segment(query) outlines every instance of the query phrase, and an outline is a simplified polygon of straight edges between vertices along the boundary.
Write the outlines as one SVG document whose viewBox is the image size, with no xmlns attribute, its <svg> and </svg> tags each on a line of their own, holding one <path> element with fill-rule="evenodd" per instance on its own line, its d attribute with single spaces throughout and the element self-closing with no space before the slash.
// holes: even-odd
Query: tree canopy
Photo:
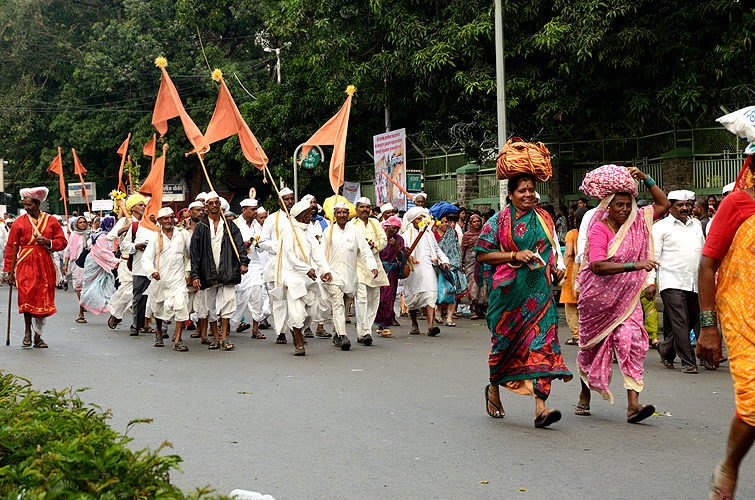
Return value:
<svg viewBox="0 0 755 500">
<path fill-rule="evenodd" d="M 405 128 L 415 140 L 441 144 L 459 143 L 474 160 L 483 145 L 496 142 L 496 93 L 493 0 L 345 0 L 241 0 L 233 3 L 216 0 L 72 0 L 7 0 L 0 5 L 0 156 L 11 162 L 5 177 L 14 187 L 37 182 L 53 183 L 45 170 L 61 145 L 67 172 L 72 172 L 69 147 L 75 147 L 92 177 L 113 177 L 119 160 L 115 152 L 128 133 L 132 133 L 131 157 L 146 164 L 140 150 L 155 132 L 150 122 L 161 74 L 152 61 L 162 55 L 187 110 L 202 131 L 209 122 L 219 88 L 210 78 L 211 69 L 220 68 L 242 113 L 265 150 L 275 174 L 290 181 L 293 150 L 340 108 L 348 84 L 357 86 L 350 123 L 347 164 L 369 163 L 373 135 L 385 131 L 387 115 L 392 128 Z M 509 132 L 526 138 L 542 135 L 579 139 L 647 133 L 680 125 L 709 125 L 722 111 L 754 103 L 752 39 L 755 34 L 755 8 L 735 0 L 536 0 L 528 2 L 503 0 Z M 215 176 L 240 175 L 259 186 L 262 176 L 244 160 L 237 138 L 215 145 L 205 160 Z M 183 155 L 191 149 L 177 122 L 169 124 L 168 174 L 199 180 L 197 158 Z M 302 187 L 323 177 L 325 165 L 299 179 Z M 282 84 L 275 77 L 276 54 L 264 48 L 280 49 Z"/>
</svg>

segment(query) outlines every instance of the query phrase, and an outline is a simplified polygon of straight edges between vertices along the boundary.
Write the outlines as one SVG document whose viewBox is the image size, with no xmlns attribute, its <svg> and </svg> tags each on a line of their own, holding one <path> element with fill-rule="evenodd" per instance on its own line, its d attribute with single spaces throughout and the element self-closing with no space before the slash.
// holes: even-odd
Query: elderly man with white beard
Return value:
<svg viewBox="0 0 755 500">
<path fill-rule="evenodd" d="M 276 255 L 276 287 L 270 294 L 280 300 L 285 300 L 288 314 L 288 324 L 292 328 L 295 348 L 294 356 L 305 356 L 303 329 L 312 319 L 312 310 L 318 299 L 317 275 L 313 267 L 317 266 L 321 273 L 320 277 L 323 283 L 329 283 L 332 279 L 329 266 L 324 257 L 318 241 L 307 230 L 312 214 L 310 203 L 304 200 L 293 205 L 290 212 L 294 220 L 280 233 Z"/>
<path fill-rule="evenodd" d="M 406 306 L 410 313 L 412 328 L 409 333 L 414 334 L 420 333 L 417 321 L 417 310 L 425 307 L 428 324 L 427 336 L 435 336 L 440 333 L 440 329 L 434 325 L 435 307 L 437 301 L 438 283 L 437 276 L 433 267 L 433 262 L 438 261 L 446 269 L 450 268 L 448 257 L 443 253 L 431 231 L 427 225 L 431 223 L 428 210 L 423 207 L 413 207 L 404 215 L 402 237 L 409 249 L 416 242 L 418 243 L 411 254 L 413 269 L 408 278 L 404 279 L 404 295 Z M 422 223 L 424 230 L 420 227 Z"/>
<path fill-rule="evenodd" d="M 184 352 L 189 350 L 181 341 L 184 321 L 189 320 L 189 299 L 187 285 L 190 280 L 191 265 L 189 249 L 191 233 L 175 225 L 175 218 L 173 210 L 167 206 L 159 210 L 157 219 L 160 229 L 155 242 L 146 248 L 142 257 L 144 269 L 152 281 L 150 292 L 153 313 L 155 317 L 165 322 L 173 321 L 175 325 L 174 343 L 173 350 L 180 352 Z M 163 347 L 162 332 L 158 331 L 156 335 L 155 347 Z"/>
<path fill-rule="evenodd" d="M 377 264 L 370 247 L 361 232 L 352 224 L 348 224 L 349 208 L 345 202 L 338 202 L 334 207 L 335 224 L 324 233 L 322 247 L 331 271 L 332 281 L 324 285 L 327 291 L 333 313 L 334 336 L 333 343 L 342 350 L 350 350 L 351 343 L 346 334 L 346 309 L 357 288 L 359 280 L 357 269 L 358 257 L 374 279 L 378 276 Z"/>
<path fill-rule="evenodd" d="M 237 304 L 236 312 L 231 320 L 230 328 L 240 332 L 247 330 L 251 326 L 241 321 L 248 309 L 251 316 L 252 324 L 252 339 L 263 339 L 267 337 L 259 332 L 259 323 L 270 314 L 265 300 L 266 296 L 265 286 L 262 277 L 262 266 L 258 252 L 258 243 L 262 229 L 256 219 L 258 201 L 254 199 L 245 199 L 239 204 L 242 208 L 241 216 L 234 221 L 241 232 L 245 247 L 242 251 L 245 251 L 249 259 L 248 272 L 242 275 L 241 282 L 235 287 Z"/>
</svg>

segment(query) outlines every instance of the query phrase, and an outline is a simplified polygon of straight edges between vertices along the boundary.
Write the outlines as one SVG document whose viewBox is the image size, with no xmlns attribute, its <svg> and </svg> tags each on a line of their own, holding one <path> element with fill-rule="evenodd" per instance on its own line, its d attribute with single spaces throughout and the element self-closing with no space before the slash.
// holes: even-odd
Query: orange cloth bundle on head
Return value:
<svg viewBox="0 0 755 500">
<path fill-rule="evenodd" d="M 528 143 L 517 137 L 510 138 L 498 156 L 497 163 L 497 179 L 507 179 L 517 175 L 525 173 L 533 175 L 538 181 L 544 182 L 549 180 L 552 176 L 552 168 L 550 160 L 550 153 L 543 143 Z"/>
</svg>

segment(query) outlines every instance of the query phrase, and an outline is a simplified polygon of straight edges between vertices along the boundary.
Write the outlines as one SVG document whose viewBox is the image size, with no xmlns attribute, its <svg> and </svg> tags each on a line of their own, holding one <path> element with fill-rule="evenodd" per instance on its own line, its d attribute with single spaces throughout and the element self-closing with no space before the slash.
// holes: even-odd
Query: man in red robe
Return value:
<svg viewBox="0 0 755 500">
<path fill-rule="evenodd" d="M 16 218 L 11 227 L 6 245 L 4 271 L 9 274 L 9 283 L 17 286 L 19 311 L 24 314 L 25 330 L 22 346 L 27 347 L 48 348 L 41 336 L 47 317 L 57 312 L 54 302 L 56 282 L 56 269 L 52 257 L 52 253 L 66 248 L 67 242 L 62 229 L 56 218 L 40 210 L 40 205 L 46 198 L 49 191 L 45 186 L 19 190 L 26 214 Z M 16 269 L 12 269 L 12 263 L 14 248 L 16 252 Z M 34 333 L 34 338 L 32 343 L 32 329 Z"/>
</svg>

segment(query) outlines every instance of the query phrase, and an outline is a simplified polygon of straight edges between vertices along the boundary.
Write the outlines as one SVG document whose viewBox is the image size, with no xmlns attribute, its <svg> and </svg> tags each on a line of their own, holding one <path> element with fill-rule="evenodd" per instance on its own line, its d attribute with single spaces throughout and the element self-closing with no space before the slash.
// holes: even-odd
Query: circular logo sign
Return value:
<svg viewBox="0 0 755 500">
<path fill-rule="evenodd" d="M 320 163 L 321 159 L 319 152 L 316 148 L 312 147 L 305 158 L 301 162 L 301 167 L 308 169 L 313 169 Z"/>
</svg>

